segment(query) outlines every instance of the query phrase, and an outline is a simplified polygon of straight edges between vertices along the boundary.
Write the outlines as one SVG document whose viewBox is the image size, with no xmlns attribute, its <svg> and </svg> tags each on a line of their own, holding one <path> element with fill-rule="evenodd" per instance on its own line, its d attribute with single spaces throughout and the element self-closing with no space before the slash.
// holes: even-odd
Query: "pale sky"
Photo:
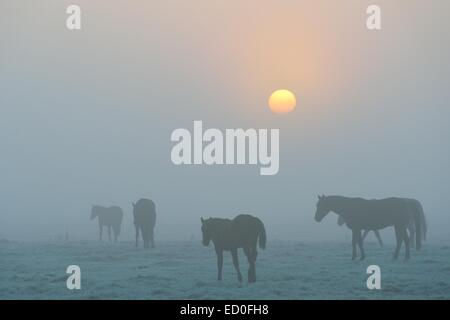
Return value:
<svg viewBox="0 0 450 320">
<path fill-rule="evenodd" d="M 301 240 L 342 240 L 347 231 L 337 226 L 335 215 L 318 224 L 313 219 L 317 193 L 376 198 L 395 196 L 416 198 L 422 202 L 430 225 L 430 239 L 450 241 L 450 179 L 448 138 L 450 134 L 449 88 L 450 82 L 450 22 L 448 15 L 450 4 L 447 0 L 307 1 L 197 1 L 119 2 L 78 0 L 82 13 L 82 31 L 66 30 L 66 8 L 72 1 L 5 1 L 0 2 L 0 111 L 0 238 L 46 240 L 68 230 L 73 239 L 96 239 L 97 223 L 88 220 L 91 204 L 121 206 L 125 213 L 122 240 L 133 240 L 131 202 L 143 197 L 155 200 L 158 215 L 156 238 L 163 240 L 187 240 L 192 234 L 200 238 L 200 216 L 233 217 L 240 213 L 250 213 L 264 220 L 270 239 Z M 192 130 L 193 120 L 202 120 L 205 127 L 214 128 L 276 128 L 280 130 L 280 170 L 276 176 L 260 176 L 258 166 L 174 166 L 170 160 L 171 132 L 179 127 Z M 298 105 L 295 111 L 282 115 L 273 114 L 266 104 L 270 93 L 281 87 L 296 93 Z M 369 31 L 366 27 L 366 7 L 376 3 L 382 8 L 382 31 Z"/>
</svg>

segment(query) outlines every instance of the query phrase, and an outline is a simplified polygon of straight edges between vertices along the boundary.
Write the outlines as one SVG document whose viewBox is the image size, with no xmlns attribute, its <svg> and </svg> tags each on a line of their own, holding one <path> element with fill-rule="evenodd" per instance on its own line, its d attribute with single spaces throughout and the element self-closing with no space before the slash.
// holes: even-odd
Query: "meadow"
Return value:
<svg viewBox="0 0 450 320">
<path fill-rule="evenodd" d="M 350 261 L 350 243 L 340 242 L 298 242 L 276 241 L 269 242 L 266 250 L 260 250 L 256 266 L 257 282 L 252 284 L 238 282 L 228 253 L 224 259 L 223 282 L 216 281 L 216 257 L 212 247 L 203 247 L 199 241 L 173 242 L 158 242 L 155 249 L 134 248 L 132 241 L 114 243 L 90 241 L 56 241 L 52 242 L 0 242 L 0 299 L 7 299 L 450 299 L 450 246 L 437 243 L 427 243 L 421 252 L 412 251 L 411 261 L 391 261 L 393 246 L 388 244 L 383 248 L 372 242 L 367 242 L 367 259 L 363 261 Z M 68 290 L 66 286 L 66 267 L 73 264 L 81 267 L 81 290 Z M 368 290 L 366 284 L 367 276 L 366 269 L 372 263 L 381 267 L 381 290 Z M 239 252 L 241 270 L 245 278 L 248 266 L 244 254 Z"/>
</svg>

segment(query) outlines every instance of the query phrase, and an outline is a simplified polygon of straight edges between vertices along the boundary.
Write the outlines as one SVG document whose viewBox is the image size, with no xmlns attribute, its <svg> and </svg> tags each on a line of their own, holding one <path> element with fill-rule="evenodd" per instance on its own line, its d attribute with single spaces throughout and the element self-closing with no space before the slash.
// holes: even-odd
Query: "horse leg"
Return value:
<svg viewBox="0 0 450 320">
<path fill-rule="evenodd" d="M 410 257 L 410 241 L 406 228 L 404 228 L 403 232 L 403 236 L 405 244 L 405 260 L 408 260 Z"/>
<path fill-rule="evenodd" d="M 393 256 L 393 260 L 396 260 L 398 257 L 399 251 L 401 247 L 402 241 L 402 236 L 400 231 L 398 227 L 397 226 L 393 227 L 395 228 L 396 244 L 396 248 Z"/>
<path fill-rule="evenodd" d="M 106 227 L 108 228 L 108 236 L 110 243 L 112 241 L 111 236 L 111 226 Z"/>
<path fill-rule="evenodd" d="M 135 246 L 138 247 L 139 232 L 139 227 L 135 227 L 136 229 L 136 239 Z"/>
<path fill-rule="evenodd" d="M 369 230 L 364 230 L 363 234 L 362 238 L 363 236 L 363 240 L 365 240 L 369 232 Z"/>
<path fill-rule="evenodd" d="M 415 243 L 414 245 L 415 233 L 415 225 L 412 221 L 412 223 L 410 223 L 408 227 L 409 233 L 410 243 L 410 247 L 414 247 Z"/>
<path fill-rule="evenodd" d="M 356 247 L 357 239 L 356 231 L 354 230 L 352 230 L 352 260 L 355 260 L 357 255 Z"/>
<path fill-rule="evenodd" d="M 251 283 L 256 281 L 255 268 L 255 254 L 253 254 L 252 249 L 249 247 L 244 247 L 244 252 L 247 258 L 249 264 L 248 275 L 248 282 Z"/>
<path fill-rule="evenodd" d="M 256 261 L 258 253 L 257 251 L 257 247 L 256 243 L 255 243 L 251 251 L 252 255 L 251 257 L 253 262 L 251 265 L 252 275 L 252 282 L 256 282 Z"/>
<path fill-rule="evenodd" d="M 374 232 L 378 240 L 380 246 L 383 247 L 383 243 L 380 235 L 378 230 L 374 230 Z"/>
<path fill-rule="evenodd" d="M 154 248 L 155 247 L 154 242 L 154 231 L 153 227 L 150 231 L 151 249 L 152 248 Z"/>
<path fill-rule="evenodd" d="M 361 235 L 361 231 L 358 231 L 358 241 L 359 249 L 361 252 L 361 260 L 365 260 L 364 259 L 366 256 L 364 252 L 363 243 L 363 239 Z"/>
<path fill-rule="evenodd" d="M 223 258 L 223 251 L 221 250 L 216 250 L 217 259 L 218 275 L 218 280 L 220 281 L 222 280 L 222 276 Z"/>
<path fill-rule="evenodd" d="M 100 224 L 99 226 L 99 241 L 102 241 L 102 234 L 103 228 Z"/>
<path fill-rule="evenodd" d="M 238 281 L 241 282 L 242 282 L 242 276 L 240 271 L 238 257 L 238 253 L 237 249 L 232 249 L 231 252 L 233 263 L 234 266 L 238 275 Z"/>
<path fill-rule="evenodd" d="M 144 244 L 144 248 L 149 248 L 149 230 L 145 229 L 143 229 L 142 228 L 141 233 L 143 237 Z"/>
</svg>

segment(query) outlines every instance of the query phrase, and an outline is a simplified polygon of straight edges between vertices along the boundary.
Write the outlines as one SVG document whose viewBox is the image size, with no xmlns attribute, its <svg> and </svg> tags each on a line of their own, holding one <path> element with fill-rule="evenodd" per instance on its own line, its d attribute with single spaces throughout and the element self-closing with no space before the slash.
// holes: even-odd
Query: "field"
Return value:
<svg viewBox="0 0 450 320">
<path fill-rule="evenodd" d="M 0 299 L 433 299 L 450 299 L 450 245 L 426 243 L 421 252 L 412 251 L 411 261 L 391 261 L 392 244 L 380 249 L 375 243 L 366 243 L 367 257 L 365 261 L 350 261 L 351 249 L 349 243 L 337 243 L 269 242 L 267 250 L 260 250 L 257 263 L 258 281 L 254 284 L 238 283 L 229 254 L 225 255 L 223 282 L 216 281 L 216 258 L 212 247 L 203 247 L 198 241 L 186 242 L 159 242 L 154 249 L 135 248 L 131 242 L 108 243 L 104 242 L 6 242 L 0 243 Z M 366 267 L 374 263 L 381 267 L 381 290 L 368 290 L 366 286 Z M 81 267 L 81 290 L 67 290 L 66 285 L 66 267 L 73 264 Z M 241 271 L 246 279 L 248 265 L 245 256 L 240 252 Z"/>
</svg>

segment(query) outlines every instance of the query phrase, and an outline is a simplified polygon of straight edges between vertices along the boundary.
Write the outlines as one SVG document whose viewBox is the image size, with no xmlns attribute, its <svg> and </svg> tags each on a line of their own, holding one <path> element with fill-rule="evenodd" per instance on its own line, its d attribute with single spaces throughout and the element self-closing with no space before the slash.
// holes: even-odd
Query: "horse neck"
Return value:
<svg viewBox="0 0 450 320">
<path fill-rule="evenodd" d="M 214 244 L 218 244 L 223 237 L 222 235 L 230 231 L 228 230 L 227 225 L 228 227 L 228 221 L 224 219 L 218 219 L 212 224 L 211 229 L 211 240 L 212 240 Z"/>
<path fill-rule="evenodd" d="M 106 214 L 106 208 L 102 207 L 99 207 L 98 209 L 97 207 L 96 214 L 99 220 L 99 222 L 102 221 L 100 222 L 105 222 L 105 216 L 106 218 L 105 212 Z"/>
<path fill-rule="evenodd" d="M 331 211 L 335 213 L 344 218 L 348 215 L 350 211 L 348 207 L 348 201 L 349 199 L 341 197 L 334 197 L 328 199 L 329 209 L 330 207 Z"/>
</svg>

